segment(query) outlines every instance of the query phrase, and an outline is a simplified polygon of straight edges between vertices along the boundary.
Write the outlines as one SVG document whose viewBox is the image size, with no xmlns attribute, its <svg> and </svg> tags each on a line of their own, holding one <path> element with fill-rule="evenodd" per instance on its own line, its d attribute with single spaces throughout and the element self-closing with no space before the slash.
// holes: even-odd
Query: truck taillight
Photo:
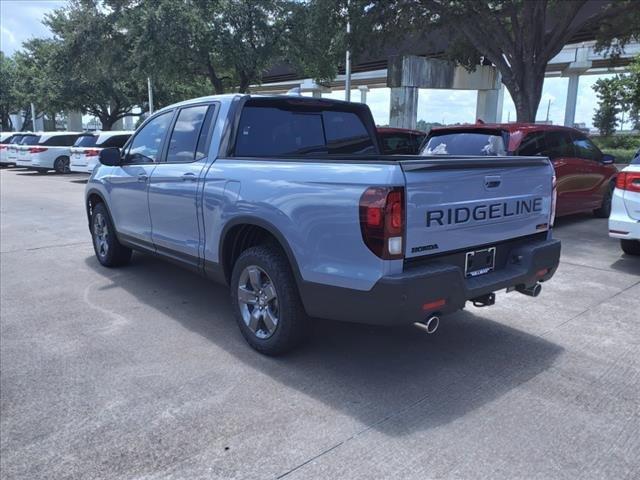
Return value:
<svg viewBox="0 0 640 480">
<path fill-rule="evenodd" d="M 554 174 L 552 181 L 552 196 L 550 216 L 549 223 L 550 227 L 553 227 L 556 214 L 557 194 L 557 180 L 555 175 Z"/>
<path fill-rule="evenodd" d="M 363 240 L 369 249 L 377 256 L 383 259 L 403 259 L 405 223 L 404 187 L 370 187 L 362 194 L 359 205 L 360 223 Z"/>
<path fill-rule="evenodd" d="M 99 150 L 95 149 L 87 149 L 82 152 L 86 157 L 97 156 L 99 155 Z"/>
<path fill-rule="evenodd" d="M 28 148 L 28 150 L 29 153 L 41 153 L 48 150 L 47 148 L 43 147 L 32 147 Z"/>
<path fill-rule="evenodd" d="M 623 190 L 631 191 L 636 192 L 640 192 L 640 172 L 621 172 L 617 175 L 616 182 L 616 188 Z"/>
</svg>

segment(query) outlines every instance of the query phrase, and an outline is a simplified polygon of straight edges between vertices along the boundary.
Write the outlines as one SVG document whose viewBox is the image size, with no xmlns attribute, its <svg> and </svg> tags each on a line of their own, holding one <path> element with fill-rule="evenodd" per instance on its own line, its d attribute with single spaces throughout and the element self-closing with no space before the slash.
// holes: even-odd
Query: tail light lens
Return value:
<svg viewBox="0 0 640 480">
<path fill-rule="evenodd" d="M 620 172 L 616 179 L 616 188 L 623 190 L 631 191 L 636 192 L 640 192 L 640 172 Z"/>
<path fill-rule="evenodd" d="M 34 153 L 41 153 L 48 150 L 47 148 L 43 147 L 30 147 L 29 149 L 28 147 L 28 152 L 33 154 Z"/>
<path fill-rule="evenodd" d="M 0 145 L 0 150 L 4 150 L 7 149 L 7 145 Z"/>
<path fill-rule="evenodd" d="M 361 230 L 364 243 L 378 257 L 384 259 L 401 259 L 404 255 L 405 219 L 404 187 L 370 187 L 362 194 L 359 205 Z"/>
<path fill-rule="evenodd" d="M 86 157 L 98 156 L 99 154 L 99 150 L 95 149 L 87 149 L 82 152 Z"/>
<path fill-rule="evenodd" d="M 557 180 L 555 175 L 554 174 L 552 181 L 552 198 L 550 216 L 549 223 L 550 227 L 553 227 L 555 219 L 556 214 L 557 194 Z"/>
</svg>

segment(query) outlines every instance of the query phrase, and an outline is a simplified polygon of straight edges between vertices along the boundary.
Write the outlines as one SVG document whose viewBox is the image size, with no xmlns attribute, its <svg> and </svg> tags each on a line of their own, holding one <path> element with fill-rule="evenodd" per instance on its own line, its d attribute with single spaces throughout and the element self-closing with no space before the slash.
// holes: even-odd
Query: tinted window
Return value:
<svg viewBox="0 0 640 480">
<path fill-rule="evenodd" d="M 574 157 L 573 141 L 569 134 L 564 132 L 550 132 L 545 135 L 546 149 L 545 147 L 544 155 L 551 158 L 564 157 Z"/>
<path fill-rule="evenodd" d="M 635 154 L 635 155 L 631 161 L 631 164 L 640 164 L 640 149 L 638 149 Z"/>
<path fill-rule="evenodd" d="M 375 152 L 375 147 L 361 119 L 353 112 L 329 111 L 288 110 L 283 108 L 255 106 L 248 106 L 243 109 L 239 126 L 235 154 L 239 156 L 276 156 L 301 155 L 319 153 L 333 153 L 351 154 Z"/>
<path fill-rule="evenodd" d="M 422 154 L 429 155 L 473 155 L 504 156 L 507 154 L 506 147 L 507 142 L 506 135 L 491 134 L 480 132 L 462 132 L 458 133 L 449 133 L 430 137 L 422 151 Z"/>
<path fill-rule="evenodd" d="M 574 136 L 573 147 L 574 147 L 575 155 L 579 158 L 597 161 L 601 160 L 602 155 L 598 148 L 587 138 Z"/>
<path fill-rule="evenodd" d="M 22 135 L 15 135 L 11 140 L 9 143 L 12 144 L 19 144 L 22 140 L 25 137 Z"/>
<path fill-rule="evenodd" d="M 375 149 L 371 138 L 364 124 L 358 115 L 352 112 L 328 111 L 323 111 L 323 117 L 325 133 L 329 153 L 346 154 L 359 154 L 374 153 Z"/>
<path fill-rule="evenodd" d="M 24 137 L 20 143 L 22 145 L 33 145 L 37 144 L 40 138 L 40 136 L 30 135 Z"/>
<path fill-rule="evenodd" d="M 208 107 L 207 105 L 201 105 L 187 108 L 182 108 L 179 113 L 170 138 L 167 156 L 167 162 L 194 162 L 197 144 Z"/>
<path fill-rule="evenodd" d="M 173 112 L 166 112 L 152 119 L 136 134 L 131 143 L 127 157 L 127 162 L 132 163 L 151 163 L 156 161 L 161 149 L 163 140 L 172 118 Z"/>
<path fill-rule="evenodd" d="M 75 142 L 72 146 L 79 147 L 92 147 L 96 145 L 97 137 L 98 139 L 97 135 L 81 135 Z"/>
<path fill-rule="evenodd" d="M 379 135 L 382 141 L 383 153 L 388 154 L 413 154 L 417 153 L 417 148 L 416 143 L 412 135 L 408 133 L 386 133 Z"/>
<path fill-rule="evenodd" d="M 543 155 L 546 149 L 545 134 L 544 132 L 536 132 L 528 135 L 523 139 L 517 151 L 517 155 L 526 156 L 532 156 Z"/>
<path fill-rule="evenodd" d="M 112 148 L 110 147 L 122 148 L 131 135 L 127 134 L 121 135 L 114 135 L 108 138 L 98 146 L 102 148 Z"/>
<path fill-rule="evenodd" d="M 327 153 L 322 122 L 322 117 L 320 113 L 299 112 L 269 107 L 244 107 L 241 117 L 236 144 L 236 156 L 267 156 L 290 155 L 319 152 Z"/>
</svg>

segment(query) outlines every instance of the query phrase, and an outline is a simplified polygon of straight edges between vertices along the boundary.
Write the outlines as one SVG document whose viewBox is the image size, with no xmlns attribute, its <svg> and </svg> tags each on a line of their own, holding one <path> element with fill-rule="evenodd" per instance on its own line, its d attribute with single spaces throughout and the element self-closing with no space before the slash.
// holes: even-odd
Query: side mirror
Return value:
<svg viewBox="0 0 640 480">
<path fill-rule="evenodd" d="M 602 158 L 601 159 L 601 163 L 606 164 L 611 164 L 615 163 L 615 156 L 607 154 L 603 154 Z"/>
<path fill-rule="evenodd" d="M 122 164 L 122 160 L 121 156 L 120 149 L 116 147 L 112 147 L 110 148 L 106 148 L 100 151 L 99 158 L 100 163 L 107 166 L 118 166 Z"/>
</svg>

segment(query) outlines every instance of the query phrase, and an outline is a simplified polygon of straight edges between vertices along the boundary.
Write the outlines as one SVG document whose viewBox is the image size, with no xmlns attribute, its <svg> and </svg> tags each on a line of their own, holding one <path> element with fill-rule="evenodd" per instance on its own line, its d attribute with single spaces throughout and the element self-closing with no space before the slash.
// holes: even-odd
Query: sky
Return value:
<svg viewBox="0 0 640 480">
<path fill-rule="evenodd" d="M 41 22 L 45 13 L 65 5 L 66 0 L 0 0 L 0 48 L 7 56 L 19 49 L 23 41 L 33 37 L 44 37 L 52 35 Z M 477 92 L 473 91 L 449 90 L 424 90 L 419 91 L 418 119 L 430 122 L 439 122 L 445 124 L 475 122 L 475 113 Z M 563 124 L 568 78 L 547 78 L 544 83 L 542 99 L 537 117 L 538 120 L 545 120 L 547 106 L 550 99 L 549 118 L 555 124 Z M 597 102 L 592 87 L 596 80 L 604 76 L 586 75 L 580 77 L 575 122 L 585 122 L 588 128 L 592 126 L 592 119 Z M 371 109 L 377 124 L 389 124 L 389 88 L 378 88 L 368 91 L 367 102 Z M 510 95 L 505 91 L 502 121 L 515 120 L 516 114 Z M 329 98 L 337 98 L 344 99 L 344 91 L 335 91 L 324 95 Z M 352 100 L 359 100 L 361 94 L 355 89 L 352 94 Z"/>
</svg>

